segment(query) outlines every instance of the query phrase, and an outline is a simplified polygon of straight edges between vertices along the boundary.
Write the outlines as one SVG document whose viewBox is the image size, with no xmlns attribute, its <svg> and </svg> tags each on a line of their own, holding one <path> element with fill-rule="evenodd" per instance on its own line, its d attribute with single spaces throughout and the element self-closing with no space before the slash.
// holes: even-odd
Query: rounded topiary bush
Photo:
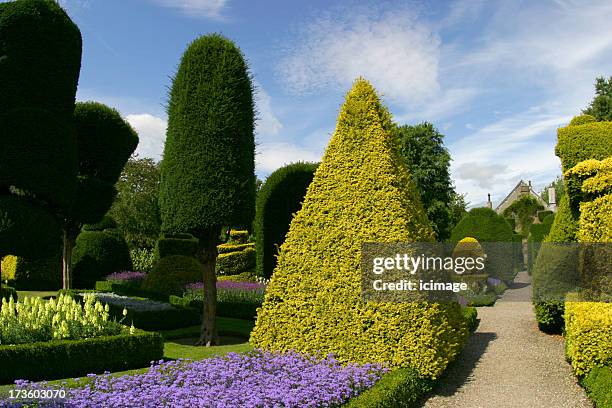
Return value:
<svg viewBox="0 0 612 408">
<path fill-rule="evenodd" d="M 254 225 L 257 245 L 256 249 L 257 253 L 256 270 L 257 274 L 268 279 L 276 266 L 276 257 L 288 231 L 291 220 L 295 214 L 300 208 L 308 187 L 312 181 L 318 164 L 308 163 L 293 163 L 280 168 L 275 171 L 268 177 L 257 195 L 256 214 Z"/>
<path fill-rule="evenodd" d="M 580 115 L 576 116 L 570 121 L 569 126 L 577 126 L 593 122 L 596 122 L 596 118 L 592 116 L 587 114 L 582 114 L 584 115 Z"/>
<path fill-rule="evenodd" d="M 192 257 L 177 255 L 172 255 L 160 259 L 156 264 L 153 269 L 146 277 L 141 288 L 155 292 L 179 296 L 183 294 L 184 286 L 189 283 L 201 281 L 203 277 L 203 268 L 199 261 Z"/>
<path fill-rule="evenodd" d="M 82 231 L 77 238 L 75 247 L 72 256 L 72 263 L 74 278 L 73 284 L 75 288 L 93 288 L 96 281 L 101 280 L 105 276 L 115 272 L 131 270 L 132 266 L 129 250 L 126 242 L 124 238 L 116 232 L 112 230 L 106 230 L 104 231 Z"/>
<path fill-rule="evenodd" d="M 467 213 L 462 219 L 453 229 L 451 235 L 451 242 L 456 243 L 466 237 L 472 237 L 478 240 L 487 255 L 487 270 L 490 276 L 496 277 L 504 281 L 508 282 L 513 280 L 515 275 L 515 268 L 514 270 L 516 256 L 513 241 L 514 240 L 512 228 L 505 218 L 488 208 L 474 208 Z"/>
</svg>

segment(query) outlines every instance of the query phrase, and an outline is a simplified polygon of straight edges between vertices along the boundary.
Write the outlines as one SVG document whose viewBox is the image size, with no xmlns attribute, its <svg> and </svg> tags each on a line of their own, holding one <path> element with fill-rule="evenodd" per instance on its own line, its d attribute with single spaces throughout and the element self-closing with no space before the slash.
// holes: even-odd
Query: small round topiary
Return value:
<svg viewBox="0 0 612 408">
<path fill-rule="evenodd" d="M 582 114 L 584 115 L 580 115 L 576 116 L 570 121 L 569 126 L 576 126 L 585 124 L 593 122 L 596 122 L 596 118 L 592 116 L 587 114 Z"/>
<path fill-rule="evenodd" d="M 160 259 L 156 264 L 153 269 L 146 277 L 141 288 L 155 292 L 179 296 L 183 294 L 184 286 L 189 283 L 202 281 L 203 275 L 203 267 L 198 260 L 193 257 L 178 255 L 172 255 Z"/>
<path fill-rule="evenodd" d="M 74 280 L 73 283 L 75 288 L 93 288 L 96 281 L 100 280 L 105 276 L 115 272 L 130 270 L 132 267 L 129 250 L 126 242 L 124 238 L 116 232 L 112 230 L 106 230 L 104 231 L 82 231 L 77 238 L 75 247 L 72 256 L 72 263 Z"/>
</svg>

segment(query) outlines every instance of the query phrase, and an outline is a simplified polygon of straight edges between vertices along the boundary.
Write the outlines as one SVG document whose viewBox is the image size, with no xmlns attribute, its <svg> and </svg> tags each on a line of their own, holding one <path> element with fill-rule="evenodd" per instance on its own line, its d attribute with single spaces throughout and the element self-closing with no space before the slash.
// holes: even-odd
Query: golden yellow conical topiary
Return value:
<svg viewBox="0 0 612 408">
<path fill-rule="evenodd" d="M 366 80 L 358 79 L 347 95 L 339 115 L 336 129 L 306 194 L 301 210 L 294 217 L 280 254 L 251 338 L 252 344 L 258 348 L 277 351 L 293 350 L 313 354 L 333 353 L 340 361 L 362 363 L 385 363 L 392 367 L 413 367 L 426 376 L 437 377 L 459 351 L 466 335 L 466 328 L 458 304 L 404 303 L 365 303 L 361 295 L 361 245 L 365 242 L 413 242 L 433 240 L 433 233 L 406 168 L 398 154 L 396 142 L 392 135 L 390 114 L 382 105 L 373 87 Z"/>
</svg>

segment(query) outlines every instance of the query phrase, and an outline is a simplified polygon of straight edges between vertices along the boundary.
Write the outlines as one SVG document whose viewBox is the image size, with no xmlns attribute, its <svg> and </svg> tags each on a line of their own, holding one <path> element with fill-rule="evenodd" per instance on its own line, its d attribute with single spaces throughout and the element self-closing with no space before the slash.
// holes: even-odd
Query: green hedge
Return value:
<svg viewBox="0 0 612 408">
<path fill-rule="evenodd" d="M 350 400 L 344 407 L 349 408 L 397 408 L 416 407 L 421 398 L 427 393 L 431 391 L 434 382 L 432 380 L 419 376 L 418 372 L 410 368 L 403 368 L 391 371 L 385 374 L 375 385 L 358 396 Z"/>
<path fill-rule="evenodd" d="M 246 243 L 240 244 L 230 243 L 226 243 L 217 246 L 218 254 L 222 254 L 242 251 L 248 248 L 256 249 L 255 248 L 255 243 Z"/>
<path fill-rule="evenodd" d="M 197 252 L 199 243 L 198 239 L 190 234 L 163 234 L 161 238 L 158 241 L 155 248 L 155 257 L 158 259 L 174 255 L 179 255 L 191 257 L 195 256 Z"/>
<path fill-rule="evenodd" d="M 258 304 L 243 302 L 231 302 L 217 301 L 217 316 L 241 319 L 246 320 L 255 320 L 257 314 L 257 310 L 262 304 Z M 170 303 L 176 306 L 187 308 L 189 308 L 202 314 L 203 306 L 203 302 L 198 300 L 190 300 L 176 296 L 170 296 Z"/>
<path fill-rule="evenodd" d="M 257 262 L 256 271 L 258 276 L 270 278 L 276 265 L 276 256 L 279 248 L 284 241 L 294 214 L 299 210 L 307 189 L 311 182 L 318 164 L 298 162 L 284 166 L 270 174 L 258 193 L 256 204 L 256 215 L 254 223 L 254 227 L 257 245 Z"/>
<path fill-rule="evenodd" d="M 145 278 L 142 284 L 142 289 L 149 291 L 173 295 L 182 295 L 186 284 L 196 282 L 202 281 L 204 272 L 203 267 L 197 259 L 191 257 L 179 255 L 172 255 L 160 259 L 156 264 L 153 269 Z"/>
<path fill-rule="evenodd" d="M 588 396 L 594 401 L 596 408 L 612 408 L 612 367 L 608 366 L 600 367 L 594 367 L 580 382 L 585 389 Z"/>
<path fill-rule="evenodd" d="M 132 266 L 128 247 L 125 239 L 114 230 L 107 230 L 103 231 L 82 231 L 77 238 L 75 247 L 72 256 L 74 288 L 90 289 L 94 287 L 95 282 L 112 273 L 131 270 Z"/>
<path fill-rule="evenodd" d="M 137 311 L 127 308 L 128 313 L 124 321 L 127 326 L 133 323 L 136 328 L 150 331 L 169 330 L 197 325 L 201 324 L 201 319 L 200 315 L 191 309 L 179 307 L 175 305 L 175 309 L 156 311 Z M 123 319 L 123 310 L 125 308 L 121 306 L 109 305 L 110 312 L 110 316 L 118 320 Z"/>
<path fill-rule="evenodd" d="M 29 343 L 16 345 L 0 345 L 0 361 L 2 361 L 2 370 L 0 370 L 0 383 L 10 383 L 17 379 L 25 379 L 33 381 L 82 376 L 91 373 L 102 373 L 106 371 L 119 371 L 149 366 L 151 361 L 160 359 L 163 355 L 163 338 L 157 333 L 153 333 L 138 331 L 134 335 L 125 334 L 78 340 L 57 340 L 46 342 Z"/>
<path fill-rule="evenodd" d="M 2 285 L 0 289 L 0 303 L 3 298 L 4 298 L 8 300 L 11 296 L 16 302 L 18 299 L 17 291 L 12 287 L 4 285 Z"/>
<path fill-rule="evenodd" d="M 540 222 L 544 222 L 544 220 L 547 216 L 555 214 L 554 213 L 554 212 L 550 210 L 545 210 L 541 211 L 538 211 L 537 214 L 538 219 Z"/>
<path fill-rule="evenodd" d="M 544 219 L 542 223 L 538 224 L 532 224 L 529 231 L 528 242 L 528 262 L 527 269 L 530 274 L 532 273 L 535 262 L 542 243 L 551 230 L 555 215 L 553 214 L 548 214 Z"/>
<path fill-rule="evenodd" d="M 252 270 L 255 267 L 256 249 L 248 247 L 241 251 L 219 254 L 217 258 L 216 269 L 217 274 L 224 275 L 236 275 L 246 271 Z"/>
</svg>

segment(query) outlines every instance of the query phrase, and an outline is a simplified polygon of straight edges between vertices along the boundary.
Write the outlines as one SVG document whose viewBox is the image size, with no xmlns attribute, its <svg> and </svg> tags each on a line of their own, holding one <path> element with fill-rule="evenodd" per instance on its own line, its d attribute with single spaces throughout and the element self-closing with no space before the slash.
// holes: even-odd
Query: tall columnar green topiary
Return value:
<svg viewBox="0 0 612 408">
<path fill-rule="evenodd" d="M 273 172 L 266 180 L 257 195 L 255 220 L 254 227 L 257 245 L 256 249 L 257 253 L 256 274 L 269 280 L 276 265 L 276 258 L 278 249 L 284 241 L 287 232 L 292 218 L 300 208 L 308 187 L 312 180 L 318 164 L 310 163 L 294 163 L 282 167 Z"/>
<path fill-rule="evenodd" d="M 67 212 L 72 205 L 76 187 L 76 141 L 71 119 L 80 68 L 81 50 L 81 36 L 78 29 L 56 2 L 39 0 L 23 0 L 0 4 L 0 257 L 8 254 L 27 257 L 33 259 L 55 255 L 59 249 L 61 230 L 56 214 Z"/>
<path fill-rule="evenodd" d="M 163 160 L 161 166 L 161 179 L 159 200 L 163 231 L 173 233 L 190 233 L 199 239 L 200 245 L 198 256 L 204 267 L 205 298 L 201 340 L 202 344 L 213 345 L 218 341 L 215 326 L 216 296 L 215 264 L 217 253 L 216 245 L 223 225 L 248 225 L 252 222 L 255 204 L 254 146 L 254 108 L 251 81 L 247 66 L 241 52 L 235 44 L 220 35 L 215 34 L 198 38 L 190 44 L 183 56 L 173 82 L 168 105 L 168 127 Z"/>
<path fill-rule="evenodd" d="M 453 228 L 450 241 L 455 244 L 465 237 L 472 237 L 477 239 L 483 246 L 488 256 L 487 262 L 488 266 L 487 270 L 490 275 L 508 282 L 513 280 L 515 275 L 514 264 L 515 256 L 513 230 L 505 218 L 497 214 L 494 210 L 487 208 L 474 208 L 468 212 L 460 222 Z"/>
<path fill-rule="evenodd" d="M 138 143 L 138 137 L 136 133 L 117 111 L 105 105 L 94 102 L 76 103 L 73 119 L 77 134 L 78 162 L 78 184 L 75 204 L 70 212 L 64 219 L 63 285 L 64 289 L 70 289 L 72 282 L 72 251 L 81 228 L 86 223 L 93 224 L 99 222 L 109 210 L 116 195 L 115 185 L 125 164 L 135 149 Z M 84 277 L 76 279 L 81 282 L 89 280 Z M 87 272 L 80 268 L 83 274 Z"/>
<path fill-rule="evenodd" d="M 579 282 L 580 272 L 574 262 L 576 254 L 553 245 L 543 245 L 537 257 L 533 272 L 533 296 L 537 320 L 541 329 L 548 332 L 561 332 L 564 324 L 563 319 L 564 306 L 562 301 L 548 301 L 542 294 L 554 290 L 557 294 L 573 290 Z M 612 155 L 612 122 L 594 122 L 588 118 L 577 117 L 566 127 L 558 129 L 558 139 L 555 151 L 557 156 L 561 159 L 564 176 L 571 169 L 579 163 L 589 159 L 602 160 Z M 567 192 L 560 200 L 556 216 L 545 242 L 556 243 L 567 243 L 576 242 L 576 236 L 578 229 L 579 210 L 574 204 L 581 199 L 572 196 L 572 191 L 577 192 L 575 185 L 566 179 L 565 184 Z"/>
<path fill-rule="evenodd" d="M 451 222 L 451 211 L 450 204 L 452 200 L 452 196 L 455 192 L 450 177 L 450 155 L 444 144 L 444 136 L 430 123 L 424 122 L 413 126 L 409 125 L 399 126 L 396 130 L 400 145 L 400 154 L 406 161 L 410 172 L 420 194 L 421 199 L 438 240 L 445 241 L 450 237 L 452 227 Z"/>
<path fill-rule="evenodd" d="M 367 81 L 358 79 L 348 94 L 339 115 L 336 129 L 306 194 L 302 207 L 292 220 L 286 239 L 281 248 L 277 266 L 267 289 L 263 306 L 259 311 L 251 342 L 257 348 L 280 351 L 294 350 L 307 353 L 333 353 L 340 361 L 362 363 L 371 362 L 386 363 L 394 367 L 411 366 L 424 376 L 437 377 L 460 350 L 467 331 L 457 303 L 436 304 L 423 302 L 390 303 L 382 302 L 364 302 L 361 293 L 361 247 L 363 242 L 399 242 L 432 241 L 434 236 L 416 190 L 399 152 L 396 140 L 393 136 L 390 114 L 381 104 L 375 91 Z"/>
</svg>

